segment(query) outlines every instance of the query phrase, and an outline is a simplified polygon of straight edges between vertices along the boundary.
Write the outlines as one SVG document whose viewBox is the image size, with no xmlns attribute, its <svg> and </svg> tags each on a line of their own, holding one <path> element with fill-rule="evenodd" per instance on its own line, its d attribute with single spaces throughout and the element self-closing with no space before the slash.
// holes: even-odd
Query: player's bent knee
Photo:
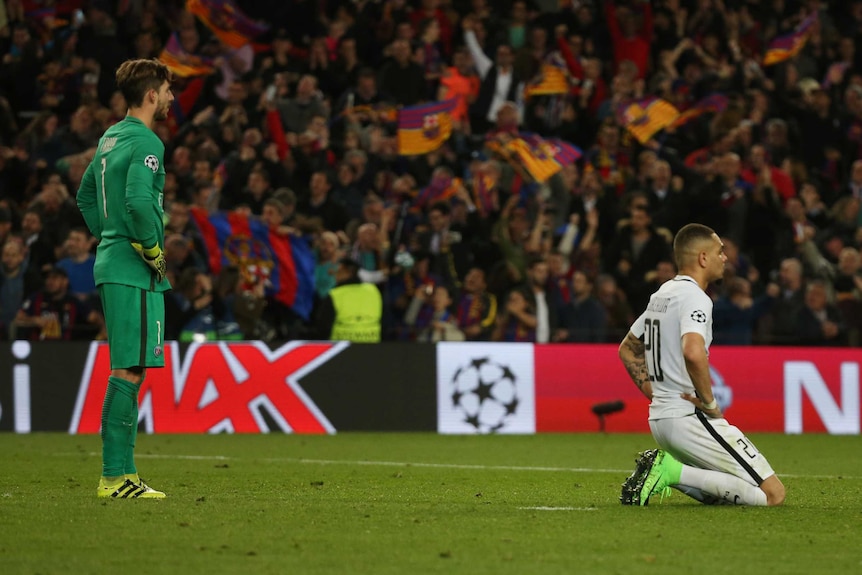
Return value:
<svg viewBox="0 0 862 575">
<path fill-rule="evenodd" d="M 763 482 L 760 487 L 765 493 L 767 497 L 767 506 L 778 506 L 784 504 L 786 492 L 782 482 L 777 478 L 779 477 L 773 475 Z"/>
</svg>

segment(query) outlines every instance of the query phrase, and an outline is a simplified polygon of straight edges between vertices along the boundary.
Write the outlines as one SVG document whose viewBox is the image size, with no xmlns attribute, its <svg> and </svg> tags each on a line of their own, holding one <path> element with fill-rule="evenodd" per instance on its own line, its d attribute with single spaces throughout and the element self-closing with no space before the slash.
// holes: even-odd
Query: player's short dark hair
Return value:
<svg viewBox="0 0 862 575">
<path fill-rule="evenodd" d="M 155 59 L 136 59 L 127 61 L 120 65 L 116 72 L 116 83 L 130 107 L 141 107 L 145 94 L 150 90 L 158 91 L 165 81 L 171 82 L 171 72 L 165 64 Z"/>
<path fill-rule="evenodd" d="M 684 263 L 681 259 L 687 251 L 691 250 L 691 248 L 695 243 L 706 240 L 711 240 L 714 233 L 713 229 L 704 225 L 695 223 L 691 223 L 684 226 L 678 231 L 674 239 L 673 248 L 674 257 L 678 268 L 682 268 Z"/>
</svg>

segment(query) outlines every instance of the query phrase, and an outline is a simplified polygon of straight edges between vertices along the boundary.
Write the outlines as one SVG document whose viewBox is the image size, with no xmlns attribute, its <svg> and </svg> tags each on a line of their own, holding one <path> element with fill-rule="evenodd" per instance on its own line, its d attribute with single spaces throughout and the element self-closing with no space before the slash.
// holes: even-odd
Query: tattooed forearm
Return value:
<svg viewBox="0 0 862 575">
<path fill-rule="evenodd" d="M 644 346 L 643 342 L 636 338 L 630 333 L 629 333 L 620 346 L 619 354 L 622 361 L 631 378 L 635 384 L 648 399 L 652 399 L 652 390 L 644 353 Z"/>
<path fill-rule="evenodd" d="M 624 364 L 630 376 L 640 390 L 646 394 L 644 387 L 651 388 L 645 359 L 643 357 L 626 362 Z"/>
</svg>

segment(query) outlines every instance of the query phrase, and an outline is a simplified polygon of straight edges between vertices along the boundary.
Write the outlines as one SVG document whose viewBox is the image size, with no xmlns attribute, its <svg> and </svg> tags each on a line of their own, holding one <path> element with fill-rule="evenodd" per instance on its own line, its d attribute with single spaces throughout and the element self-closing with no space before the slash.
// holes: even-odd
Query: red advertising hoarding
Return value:
<svg viewBox="0 0 862 575">
<path fill-rule="evenodd" d="M 859 366 L 862 361 L 862 351 L 855 349 L 724 347 L 711 348 L 710 360 L 716 395 L 728 420 L 747 432 L 759 432 L 860 434 L 860 395 Z M 591 411 L 595 404 L 620 400 L 625 403 L 624 410 L 605 416 L 606 430 L 612 432 L 647 432 L 648 403 L 630 380 L 617 355 L 616 345 L 544 345 L 535 348 L 535 372 L 536 432 L 596 431 L 599 427 L 598 417 Z"/>
</svg>

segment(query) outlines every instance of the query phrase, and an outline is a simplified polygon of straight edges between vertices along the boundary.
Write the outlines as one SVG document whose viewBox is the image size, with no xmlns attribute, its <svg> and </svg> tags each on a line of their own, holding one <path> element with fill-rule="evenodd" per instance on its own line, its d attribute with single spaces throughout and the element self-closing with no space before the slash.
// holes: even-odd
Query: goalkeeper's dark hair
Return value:
<svg viewBox="0 0 862 575">
<path fill-rule="evenodd" d="M 116 81 L 117 87 L 123 95 L 129 107 L 140 107 L 143 103 L 144 97 L 149 90 L 158 91 L 165 81 L 171 82 L 172 74 L 166 65 L 155 59 L 136 59 L 127 61 L 120 65 L 116 72 Z"/>
<path fill-rule="evenodd" d="M 705 241 L 711 241 L 714 233 L 713 229 L 702 224 L 692 223 L 684 226 L 678 231 L 674 239 L 673 246 L 674 257 L 678 269 L 684 267 L 686 263 L 684 260 L 685 256 L 693 251 L 698 243 Z"/>
</svg>

